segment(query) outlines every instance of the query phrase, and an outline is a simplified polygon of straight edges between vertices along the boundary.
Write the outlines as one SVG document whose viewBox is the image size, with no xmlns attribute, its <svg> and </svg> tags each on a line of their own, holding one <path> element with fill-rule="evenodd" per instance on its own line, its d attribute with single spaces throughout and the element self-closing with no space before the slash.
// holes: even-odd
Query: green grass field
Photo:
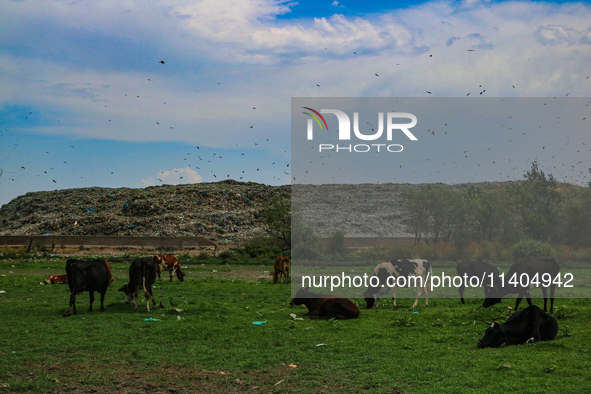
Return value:
<svg viewBox="0 0 591 394">
<path fill-rule="evenodd" d="M 398 310 L 391 310 L 391 300 L 385 298 L 377 310 L 366 310 L 363 299 L 355 299 L 361 310 L 360 319 L 345 321 L 292 320 L 290 312 L 302 316 L 307 309 L 290 306 L 290 285 L 271 284 L 270 265 L 217 265 L 196 262 L 182 263 L 187 274 L 186 282 L 155 282 L 154 296 L 167 308 L 153 308 L 148 314 L 142 301 L 136 314 L 117 289 L 127 281 L 128 264 L 122 261 L 111 262 L 116 280 L 107 291 L 104 314 L 99 311 L 99 298 L 95 295 L 94 312 L 88 312 L 88 292 L 77 297 L 78 316 L 62 317 L 68 306 L 69 292 L 67 285 L 44 285 L 39 283 L 50 274 L 64 273 L 65 259 L 25 260 L 16 258 L 0 263 L 0 328 L 0 392 L 222 392 L 245 391 L 276 392 L 401 392 L 405 393 L 442 392 L 451 393 L 513 391 L 523 393 L 572 392 L 591 393 L 591 309 L 588 299 L 556 299 L 555 314 L 559 319 L 559 333 L 554 341 L 492 349 L 479 349 L 475 346 L 486 328 L 485 321 L 504 321 L 511 313 L 514 300 L 508 299 L 488 309 L 481 308 L 482 299 L 469 299 L 464 306 L 456 299 L 431 299 L 429 308 L 419 302 L 418 315 L 409 310 L 413 299 L 398 299 Z M 540 294 L 534 293 L 534 303 L 541 306 Z M 252 325 L 256 321 L 267 321 L 261 326 Z M 149 317 L 160 321 L 145 321 Z"/>
</svg>

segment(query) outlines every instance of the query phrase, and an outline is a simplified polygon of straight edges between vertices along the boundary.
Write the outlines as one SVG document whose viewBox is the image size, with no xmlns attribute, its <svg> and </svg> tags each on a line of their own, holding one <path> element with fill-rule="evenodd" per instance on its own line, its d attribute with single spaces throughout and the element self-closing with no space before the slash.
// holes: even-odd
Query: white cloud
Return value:
<svg viewBox="0 0 591 394">
<path fill-rule="evenodd" d="M 153 178 L 142 179 L 141 183 L 143 187 L 152 186 L 159 184 L 168 184 L 172 185 L 183 184 L 187 184 L 202 183 L 202 177 L 196 171 L 189 167 L 184 168 L 175 168 L 171 170 L 167 170 L 161 171 Z"/>
<path fill-rule="evenodd" d="M 591 45 L 591 27 L 584 31 L 580 31 L 576 29 L 564 26 L 550 25 L 541 26 L 535 31 L 534 35 L 537 41 L 544 45 L 559 45 L 563 44 L 570 45 Z"/>
</svg>

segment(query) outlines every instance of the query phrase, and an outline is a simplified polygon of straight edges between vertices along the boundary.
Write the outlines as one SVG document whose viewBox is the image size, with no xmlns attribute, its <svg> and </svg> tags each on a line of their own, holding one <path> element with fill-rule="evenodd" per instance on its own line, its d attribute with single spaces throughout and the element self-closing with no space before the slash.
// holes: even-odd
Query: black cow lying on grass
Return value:
<svg viewBox="0 0 591 394">
<path fill-rule="evenodd" d="M 552 340 L 554 339 L 558 331 L 558 324 L 555 318 L 534 305 L 532 305 L 524 309 L 513 314 L 505 323 L 501 324 L 495 320 L 485 332 L 485 336 L 478 343 L 478 348 L 494 347 L 498 347 L 504 344 L 510 345 Z"/>
<path fill-rule="evenodd" d="M 66 271 L 70 293 L 69 308 L 63 317 L 67 317 L 73 314 L 77 314 L 75 302 L 76 295 L 84 291 L 88 291 L 90 296 L 90 306 L 89 311 L 92 312 L 92 306 L 94 299 L 94 291 L 100 292 L 101 296 L 100 302 L 101 302 L 100 310 L 104 313 L 104 300 L 107 289 L 112 281 L 112 277 L 110 268 L 108 264 L 105 260 L 82 260 L 68 259 L 66 263 Z"/>
<path fill-rule="evenodd" d="M 143 288 L 144 295 L 146 302 L 146 306 L 148 313 L 150 310 L 149 305 L 150 299 L 155 306 L 156 304 L 152 294 L 152 287 L 155 281 L 157 273 L 157 269 L 153 259 L 149 258 L 137 258 L 130 264 L 129 273 L 129 283 L 123 285 L 119 290 L 126 294 L 125 303 L 132 303 L 134 311 L 137 313 L 138 295 L 140 288 Z"/>
<path fill-rule="evenodd" d="M 355 319 L 359 317 L 360 312 L 356 304 L 345 298 L 313 293 L 308 290 L 310 288 L 301 288 L 291 302 L 290 305 L 305 305 L 309 311 L 303 316 L 307 316 L 312 319 L 329 319 L 333 318 L 338 319 Z"/>
</svg>

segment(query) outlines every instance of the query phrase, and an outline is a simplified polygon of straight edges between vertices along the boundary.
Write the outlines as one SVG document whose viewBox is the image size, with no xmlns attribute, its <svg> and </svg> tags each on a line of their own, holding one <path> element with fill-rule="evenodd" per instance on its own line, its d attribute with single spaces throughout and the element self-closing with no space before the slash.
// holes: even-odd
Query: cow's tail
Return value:
<svg viewBox="0 0 591 394">
<path fill-rule="evenodd" d="M 146 286 L 146 282 L 147 268 L 148 270 L 147 264 L 144 260 L 142 263 L 142 271 L 143 287 L 144 295 L 147 301 L 150 300 L 155 304 L 155 301 L 152 295 L 147 291 Z"/>
</svg>

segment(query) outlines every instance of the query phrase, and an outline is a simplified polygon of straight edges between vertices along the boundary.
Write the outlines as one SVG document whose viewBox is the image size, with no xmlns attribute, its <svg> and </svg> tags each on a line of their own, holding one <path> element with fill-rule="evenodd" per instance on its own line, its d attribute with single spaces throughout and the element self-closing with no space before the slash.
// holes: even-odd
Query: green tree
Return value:
<svg viewBox="0 0 591 394">
<path fill-rule="evenodd" d="M 284 248 L 289 249 L 291 248 L 291 206 L 290 199 L 286 197 L 275 195 L 272 198 L 268 206 L 262 211 L 262 217 L 266 224 L 266 228 L 267 232 L 271 237 L 275 238 L 284 245 Z"/>
</svg>

